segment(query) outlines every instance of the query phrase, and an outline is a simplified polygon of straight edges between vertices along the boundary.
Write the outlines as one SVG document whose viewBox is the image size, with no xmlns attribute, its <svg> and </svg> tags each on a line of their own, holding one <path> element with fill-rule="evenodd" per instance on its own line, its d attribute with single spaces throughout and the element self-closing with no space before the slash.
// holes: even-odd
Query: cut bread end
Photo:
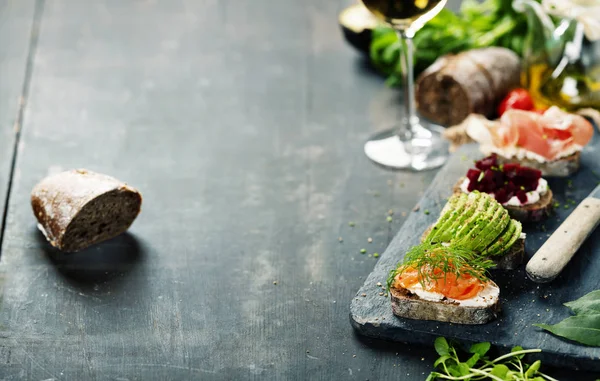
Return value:
<svg viewBox="0 0 600 381">
<path fill-rule="evenodd" d="M 60 248 L 66 252 L 75 252 L 98 243 L 115 237 L 126 231 L 136 218 L 140 211 L 142 199 L 140 194 L 125 187 L 114 190 L 101 195 L 84 205 L 77 215 L 68 225 L 60 243 Z"/>
<path fill-rule="evenodd" d="M 539 222 L 549 217 L 553 209 L 553 192 L 549 189 L 545 194 L 541 196 L 539 201 L 535 203 L 527 205 L 517 206 L 505 205 L 504 207 L 512 218 L 521 222 Z M 465 179 L 465 177 L 461 177 L 458 182 L 453 186 L 453 194 L 459 194 L 462 192 L 461 185 Z"/>
<path fill-rule="evenodd" d="M 439 321 L 460 324 L 484 324 L 496 318 L 501 310 L 498 295 L 480 306 L 465 306 L 460 304 L 455 301 L 445 300 L 438 301 L 424 300 L 406 288 L 392 287 L 390 292 L 393 314 L 399 317 L 411 319 Z M 492 280 L 487 287 L 498 287 Z"/>
</svg>

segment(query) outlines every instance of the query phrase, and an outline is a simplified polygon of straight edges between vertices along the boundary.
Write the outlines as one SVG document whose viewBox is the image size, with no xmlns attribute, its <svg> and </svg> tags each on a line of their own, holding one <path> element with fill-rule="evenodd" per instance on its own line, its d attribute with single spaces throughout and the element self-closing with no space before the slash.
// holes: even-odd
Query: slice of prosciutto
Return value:
<svg viewBox="0 0 600 381">
<path fill-rule="evenodd" d="M 480 116 L 472 115 L 465 121 L 467 133 L 472 139 L 484 146 L 492 148 L 496 151 L 514 151 L 514 149 L 522 149 L 533 153 L 549 161 L 558 159 L 566 154 L 581 150 L 592 138 L 594 133 L 592 124 L 582 116 L 566 112 L 553 105 L 541 115 L 535 112 L 512 109 L 505 112 L 499 121 L 490 121 Z"/>
</svg>

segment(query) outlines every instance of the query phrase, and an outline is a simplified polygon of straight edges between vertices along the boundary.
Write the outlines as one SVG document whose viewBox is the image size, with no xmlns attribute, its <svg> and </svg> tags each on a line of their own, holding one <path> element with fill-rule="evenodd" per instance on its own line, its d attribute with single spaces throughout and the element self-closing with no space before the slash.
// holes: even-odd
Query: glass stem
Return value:
<svg viewBox="0 0 600 381">
<path fill-rule="evenodd" d="M 405 93 L 404 101 L 405 107 L 405 114 L 404 119 L 399 128 L 398 135 L 402 141 L 407 141 L 412 139 L 416 133 L 415 128 L 418 125 L 419 119 L 416 113 L 414 75 L 414 50 L 413 39 L 414 33 L 409 30 L 397 30 L 397 34 L 401 45 L 401 63 Z"/>
</svg>

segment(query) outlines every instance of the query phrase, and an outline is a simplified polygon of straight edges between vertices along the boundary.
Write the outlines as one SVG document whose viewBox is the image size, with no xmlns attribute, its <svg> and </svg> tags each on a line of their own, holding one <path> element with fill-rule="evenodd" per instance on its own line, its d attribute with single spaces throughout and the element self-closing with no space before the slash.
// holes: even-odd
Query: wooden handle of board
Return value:
<svg viewBox="0 0 600 381">
<path fill-rule="evenodd" d="M 529 277 L 536 282 L 543 283 L 551 281 L 560 273 L 587 238 L 597 226 L 600 221 L 600 199 L 589 197 L 584 199 L 540 248 L 527 264 L 526 271 Z"/>
</svg>

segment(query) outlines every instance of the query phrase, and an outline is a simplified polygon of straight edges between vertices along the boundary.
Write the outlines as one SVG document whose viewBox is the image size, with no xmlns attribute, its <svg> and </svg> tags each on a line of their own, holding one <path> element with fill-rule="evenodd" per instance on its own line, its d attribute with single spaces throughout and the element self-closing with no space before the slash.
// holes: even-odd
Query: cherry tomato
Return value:
<svg viewBox="0 0 600 381">
<path fill-rule="evenodd" d="M 498 115 L 501 116 L 506 110 L 510 109 L 514 109 L 527 110 L 529 111 L 534 109 L 534 104 L 531 96 L 526 89 L 519 88 L 509 92 L 499 105 L 498 108 Z"/>
</svg>

